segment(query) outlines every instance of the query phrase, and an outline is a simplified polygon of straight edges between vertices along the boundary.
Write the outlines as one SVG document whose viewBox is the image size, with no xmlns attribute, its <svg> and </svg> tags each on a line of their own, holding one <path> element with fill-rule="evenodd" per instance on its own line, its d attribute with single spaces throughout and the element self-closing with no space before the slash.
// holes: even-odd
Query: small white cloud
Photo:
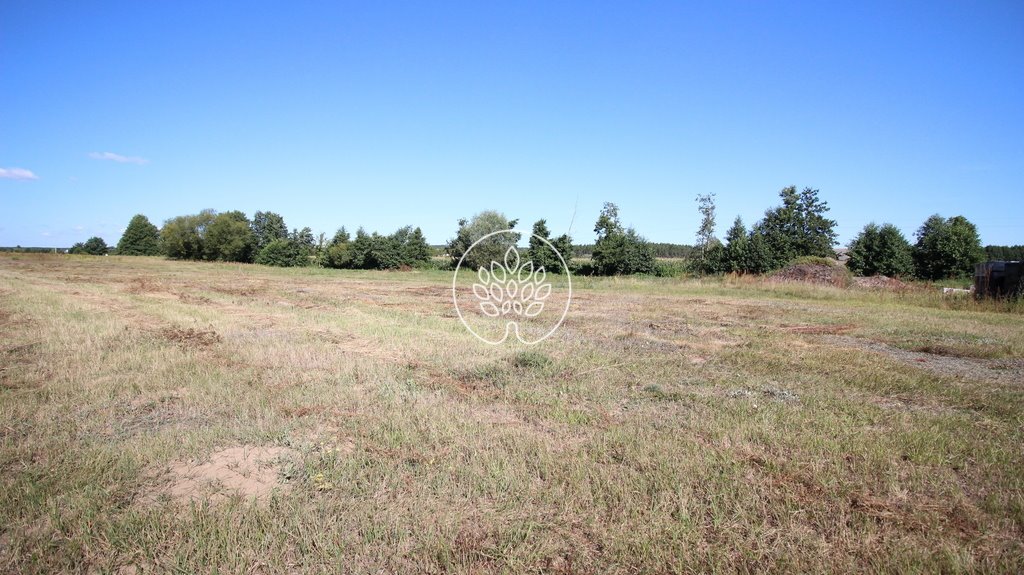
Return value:
<svg viewBox="0 0 1024 575">
<path fill-rule="evenodd" d="M 45 232 L 41 232 L 41 236 L 46 237 L 50 237 L 51 235 L 51 233 L 47 231 L 43 231 Z"/>
<path fill-rule="evenodd" d="M 84 226 L 78 225 L 73 228 L 76 231 L 82 231 L 85 229 Z"/>
<path fill-rule="evenodd" d="M 32 171 L 20 168 L 0 168 L 0 178 L 4 179 L 25 180 L 35 180 L 40 179 Z"/>
<path fill-rule="evenodd" d="M 128 163 L 140 165 L 148 164 L 149 160 L 144 158 L 138 157 L 124 156 L 119 154 L 108 152 L 93 152 L 89 153 L 89 158 L 100 160 L 107 160 L 122 163 Z"/>
</svg>

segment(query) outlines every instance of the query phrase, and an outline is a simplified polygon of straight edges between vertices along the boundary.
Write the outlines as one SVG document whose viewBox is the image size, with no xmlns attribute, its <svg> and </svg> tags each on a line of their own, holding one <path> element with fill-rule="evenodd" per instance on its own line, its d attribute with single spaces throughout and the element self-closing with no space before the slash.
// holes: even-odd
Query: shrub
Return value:
<svg viewBox="0 0 1024 575">
<path fill-rule="evenodd" d="M 304 266 L 309 264 L 309 259 L 298 242 L 291 238 L 279 238 L 272 241 L 268 244 L 256 255 L 255 263 L 263 265 L 282 267 L 295 267 Z"/>
</svg>

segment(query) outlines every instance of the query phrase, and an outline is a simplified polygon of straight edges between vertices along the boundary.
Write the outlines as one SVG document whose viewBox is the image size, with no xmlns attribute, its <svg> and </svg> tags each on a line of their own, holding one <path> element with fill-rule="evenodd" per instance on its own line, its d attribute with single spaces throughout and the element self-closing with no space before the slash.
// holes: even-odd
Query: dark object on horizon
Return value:
<svg viewBox="0 0 1024 575">
<path fill-rule="evenodd" d="M 991 261 L 976 264 L 974 282 L 976 299 L 988 297 L 995 298 L 1019 298 L 1022 293 L 1022 272 L 1024 272 L 1024 263 L 1017 261 Z"/>
</svg>

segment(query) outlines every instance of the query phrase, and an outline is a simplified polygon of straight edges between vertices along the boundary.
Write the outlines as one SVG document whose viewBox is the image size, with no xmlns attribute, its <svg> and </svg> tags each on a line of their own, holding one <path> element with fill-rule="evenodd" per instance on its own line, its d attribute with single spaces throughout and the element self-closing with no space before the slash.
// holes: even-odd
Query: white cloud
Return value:
<svg viewBox="0 0 1024 575">
<path fill-rule="evenodd" d="M 82 231 L 86 228 L 85 227 L 80 225 L 77 225 L 72 228 L 76 231 Z"/>
<path fill-rule="evenodd" d="M 90 158 L 100 160 L 108 160 L 120 163 L 128 163 L 140 165 L 148 164 L 149 160 L 144 158 L 138 157 L 124 156 L 119 154 L 108 152 L 92 152 L 88 154 Z"/>
<path fill-rule="evenodd" d="M 23 180 L 35 180 L 40 179 L 32 171 L 20 168 L 0 168 L 0 178 L 6 179 Z"/>
</svg>

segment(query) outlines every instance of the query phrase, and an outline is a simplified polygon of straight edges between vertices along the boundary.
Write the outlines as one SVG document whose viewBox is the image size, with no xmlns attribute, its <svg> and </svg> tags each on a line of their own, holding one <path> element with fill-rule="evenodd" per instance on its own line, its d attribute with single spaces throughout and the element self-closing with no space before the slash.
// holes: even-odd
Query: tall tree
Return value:
<svg viewBox="0 0 1024 575">
<path fill-rule="evenodd" d="M 257 253 L 275 239 L 284 239 L 288 237 L 288 229 L 282 216 L 273 212 L 267 212 L 258 211 L 255 213 L 251 224 L 254 237 L 254 248 Z"/>
<path fill-rule="evenodd" d="M 519 221 L 506 218 L 504 214 L 496 211 L 485 211 L 477 214 L 470 220 L 461 219 L 455 238 L 449 241 L 446 250 L 454 265 L 463 259 L 463 265 L 473 270 L 483 266 L 489 266 L 491 262 L 502 262 L 508 248 L 517 244 L 520 238 L 520 233 L 504 233 L 487 236 L 496 232 L 513 230 Z M 476 245 L 470 253 L 466 253 L 475 243 Z"/>
<path fill-rule="evenodd" d="M 755 230 L 762 235 L 772 259 L 771 263 L 772 267 L 780 267 L 795 258 L 803 256 L 835 257 L 833 247 L 836 243 L 835 221 L 824 217 L 829 210 L 827 203 L 818 198 L 819 190 L 805 187 L 799 194 L 794 185 L 781 190 L 782 205 L 766 211 L 764 218 L 755 225 Z"/>
<path fill-rule="evenodd" d="M 117 255 L 142 256 L 154 256 L 160 254 L 159 237 L 159 229 L 149 221 L 145 215 L 139 214 L 132 218 L 117 245 Z"/>
<path fill-rule="evenodd" d="M 624 232 L 619 217 L 619 209 L 617 205 L 611 202 L 605 202 L 595 225 L 594 231 L 597 236 L 598 242 L 606 237 Z"/>
<path fill-rule="evenodd" d="M 936 213 L 928 218 L 916 234 L 917 241 L 913 249 L 913 257 L 916 273 L 920 278 L 934 280 L 958 277 L 973 274 L 973 265 L 984 260 L 985 256 L 976 227 L 963 216 L 956 216 L 946 219 Z"/>
<path fill-rule="evenodd" d="M 748 233 L 741 217 L 738 216 L 726 234 L 726 243 L 721 252 L 719 267 L 722 272 L 731 273 L 750 273 L 750 266 L 748 261 L 749 253 L 749 243 Z"/>
<path fill-rule="evenodd" d="M 894 225 L 886 223 L 881 226 L 869 222 L 849 245 L 849 260 L 846 265 L 853 273 L 866 276 L 881 275 L 893 277 L 910 277 L 914 270 L 911 245 Z"/>
<path fill-rule="evenodd" d="M 528 261 L 532 261 L 534 269 L 542 267 L 547 271 L 556 272 L 561 272 L 561 265 L 557 256 L 549 246 L 547 242 L 551 242 L 550 232 L 544 219 L 534 222 L 528 244 L 529 246 L 526 259 Z"/>
<path fill-rule="evenodd" d="M 421 266 L 429 262 L 431 258 L 431 250 L 420 227 L 416 227 L 411 231 L 402 247 L 402 257 L 404 265 L 413 266 Z"/>
<path fill-rule="evenodd" d="M 715 194 L 697 195 L 698 211 L 700 212 L 702 219 L 696 235 L 697 239 L 697 246 L 701 259 L 706 259 L 708 250 L 717 242 L 714 235 L 715 225 Z"/>
<path fill-rule="evenodd" d="M 207 209 L 197 214 L 174 217 L 166 221 L 160 233 L 161 249 L 166 256 L 173 259 L 202 259 L 204 255 L 204 240 L 207 228 L 213 221 L 216 216 L 214 210 Z"/>
<path fill-rule="evenodd" d="M 609 202 L 604 204 L 594 229 L 597 236 L 592 255 L 592 263 L 595 273 L 603 275 L 652 274 L 656 272 L 656 262 L 652 246 L 632 228 L 623 228 L 618 216 L 618 206 Z"/>
</svg>

